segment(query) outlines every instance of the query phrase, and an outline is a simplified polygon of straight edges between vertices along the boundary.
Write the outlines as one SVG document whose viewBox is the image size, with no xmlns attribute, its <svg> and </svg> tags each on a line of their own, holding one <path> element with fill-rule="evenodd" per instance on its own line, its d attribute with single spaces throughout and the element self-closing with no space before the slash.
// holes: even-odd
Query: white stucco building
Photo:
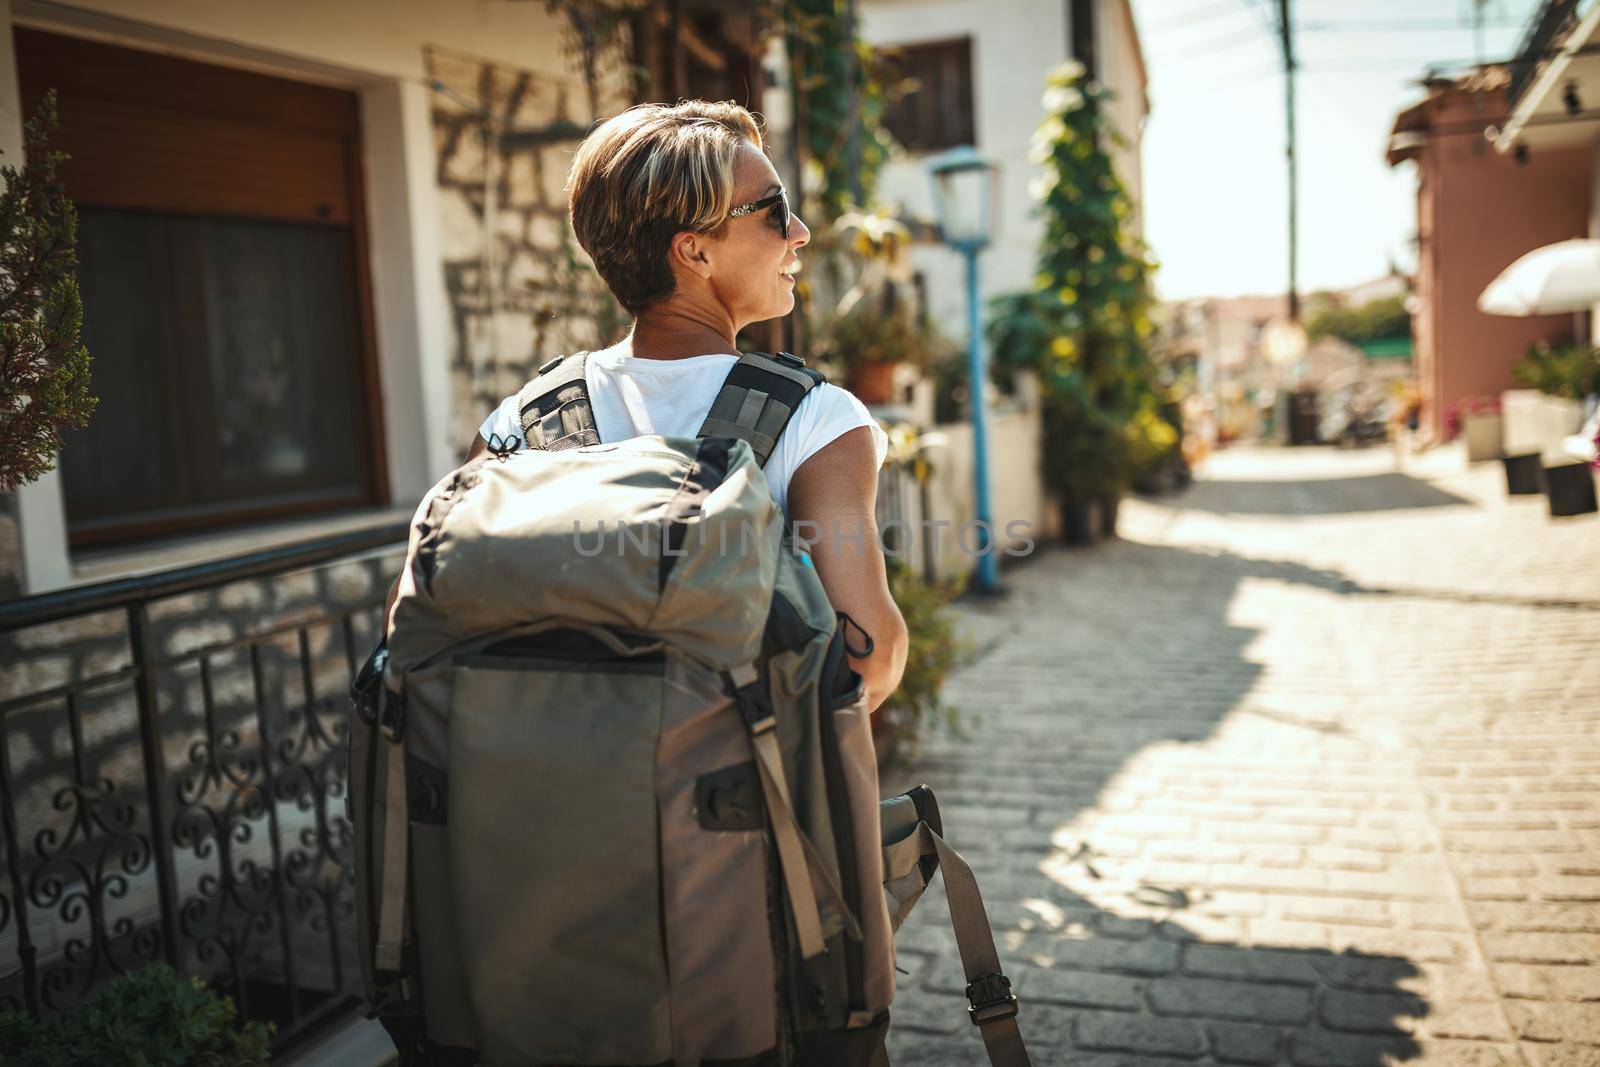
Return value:
<svg viewBox="0 0 1600 1067">
<path fill-rule="evenodd" d="M 932 218 L 931 190 L 924 163 L 932 153 L 967 140 L 998 166 L 999 220 L 994 242 L 982 259 L 982 289 L 986 296 L 1030 285 L 1043 225 L 1032 216 L 1033 201 L 1027 188 L 1034 169 L 1026 160 L 1030 141 L 1045 112 L 1040 102 L 1049 70 L 1074 57 L 1115 94 L 1111 117 L 1128 144 L 1113 156 L 1134 208 L 1133 227 L 1139 231 L 1142 182 L 1140 143 L 1149 106 L 1145 62 L 1129 0 L 859 0 L 861 37 L 878 48 L 900 50 L 929 97 L 918 114 L 906 157 L 887 166 L 879 190 L 884 200 L 901 203 L 913 217 Z M 959 256 L 932 245 L 915 249 L 915 264 L 925 279 L 928 306 L 936 322 L 953 338 L 965 337 L 965 284 Z"/>
</svg>

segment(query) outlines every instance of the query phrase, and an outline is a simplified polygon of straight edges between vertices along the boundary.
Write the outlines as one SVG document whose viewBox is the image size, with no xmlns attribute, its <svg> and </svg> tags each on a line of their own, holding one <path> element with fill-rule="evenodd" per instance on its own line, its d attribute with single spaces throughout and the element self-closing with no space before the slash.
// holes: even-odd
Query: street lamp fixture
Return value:
<svg viewBox="0 0 1600 1067">
<path fill-rule="evenodd" d="M 981 250 L 990 242 L 994 227 L 994 166 L 971 146 L 960 146 L 934 157 L 926 164 L 933 183 L 934 209 L 942 240 L 958 249 Z"/>
<path fill-rule="evenodd" d="M 1263 352 L 1270 363 L 1279 368 L 1293 367 L 1303 358 L 1309 346 L 1307 333 L 1300 323 L 1287 319 L 1276 319 L 1267 323 L 1261 332 L 1260 343 Z"/>
<path fill-rule="evenodd" d="M 964 256 L 966 268 L 969 341 L 968 354 L 969 390 L 974 446 L 975 519 L 980 532 L 977 583 L 979 593 L 998 592 L 998 566 L 991 508 L 986 425 L 986 362 L 980 309 L 978 253 L 991 242 L 995 222 L 994 183 L 995 167 L 971 146 L 961 146 L 936 156 L 926 164 L 932 181 L 934 209 L 942 240 Z"/>
</svg>

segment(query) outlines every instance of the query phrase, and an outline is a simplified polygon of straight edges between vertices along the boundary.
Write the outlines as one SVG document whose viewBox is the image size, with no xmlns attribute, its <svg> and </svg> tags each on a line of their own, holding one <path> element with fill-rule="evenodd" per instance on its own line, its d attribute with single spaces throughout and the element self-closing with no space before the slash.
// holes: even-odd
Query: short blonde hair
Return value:
<svg viewBox="0 0 1600 1067">
<path fill-rule="evenodd" d="M 631 315 L 672 294 L 675 285 L 667 254 L 672 236 L 683 231 L 718 233 L 733 206 L 735 160 L 742 143 L 762 148 L 761 130 L 750 112 L 734 103 L 695 100 L 669 105 L 656 103 L 634 106 L 595 128 L 580 145 L 569 176 L 570 217 L 575 236 L 618 301 Z"/>
</svg>

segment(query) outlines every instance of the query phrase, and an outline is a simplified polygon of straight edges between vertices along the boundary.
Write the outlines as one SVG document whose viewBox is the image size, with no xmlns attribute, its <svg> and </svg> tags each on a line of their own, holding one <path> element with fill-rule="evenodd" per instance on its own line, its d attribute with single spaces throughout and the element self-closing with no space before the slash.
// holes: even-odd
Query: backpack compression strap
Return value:
<svg viewBox="0 0 1600 1067">
<path fill-rule="evenodd" d="M 524 386 L 518 397 L 519 416 L 525 444 L 530 449 L 555 451 L 600 444 L 585 380 L 586 352 L 554 359 L 541 367 L 535 377 Z"/>
<path fill-rule="evenodd" d="M 826 379 L 821 373 L 807 368 L 803 359 L 781 351 L 775 356 L 752 351 L 743 355 L 730 371 L 697 436 L 741 439 L 749 443 L 760 465 L 765 465 L 787 423 L 809 391 Z"/>
<path fill-rule="evenodd" d="M 1019 1005 L 1001 965 L 976 879 L 965 859 L 944 840 L 936 799 L 925 785 L 884 803 L 882 810 L 886 837 L 895 837 L 883 850 L 886 893 L 890 898 L 892 925 L 897 929 L 927 885 L 935 869 L 943 874 L 948 908 L 967 982 L 970 1020 L 978 1026 L 992 1067 L 1032 1067 L 1016 1019 Z"/>
</svg>

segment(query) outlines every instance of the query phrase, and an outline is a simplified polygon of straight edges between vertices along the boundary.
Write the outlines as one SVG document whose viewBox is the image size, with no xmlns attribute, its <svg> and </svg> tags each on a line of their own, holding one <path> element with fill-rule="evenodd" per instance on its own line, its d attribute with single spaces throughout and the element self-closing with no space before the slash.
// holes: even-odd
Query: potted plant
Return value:
<svg viewBox="0 0 1600 1067">
<path fill-rule="evenodd" d="M 1468 462 L 1479 462 L 1499 458 L 1503 453 L 1501 404 L 1498 396 L 1468 396 L 1460 399 L 1446 411 L 1446 437 L 1451 441 L 1461 437 L 1465 444 Z"/>
<path fill-rule="evenodd" d="M 1512 366 L 1512 375 L 1516 380 L 1547 395 L 1579 402 L 1600 390 L 1600 351 L 1588 345 L 1542 341 L 1530 346 L 1523 358 Z"/>
<path fill-rule="evenodd" d="M 1508 391 L 1503 398 L 1503 436 L 1506 449 L 1514 453 L 1541 452 L 1558 448 L 1562 439 L 1576 432 L 1583 422 L 1584 400 L 1600 389 L 1600 356 L 1592 346 L 1567 343 L 1539 342 L 1529 347 L 1524 357 L 1511 367 L 1513 378 L 1530 389 Z"/>
<path fill-rule="evenodd" d="M 865 404 L 882 405 L 893 401 L 893 383 L 897 369 L 904 365 L 923 371 L 930 365 L 940 346 L 939 340 L 928 330 L 919 325 L 907 304 L 873 299 L 858 302 L 847 311 L 829 316 L 816 332 L 814 345 L 818 356 L 843 375 L 851 391 Z"/>
</svg>

